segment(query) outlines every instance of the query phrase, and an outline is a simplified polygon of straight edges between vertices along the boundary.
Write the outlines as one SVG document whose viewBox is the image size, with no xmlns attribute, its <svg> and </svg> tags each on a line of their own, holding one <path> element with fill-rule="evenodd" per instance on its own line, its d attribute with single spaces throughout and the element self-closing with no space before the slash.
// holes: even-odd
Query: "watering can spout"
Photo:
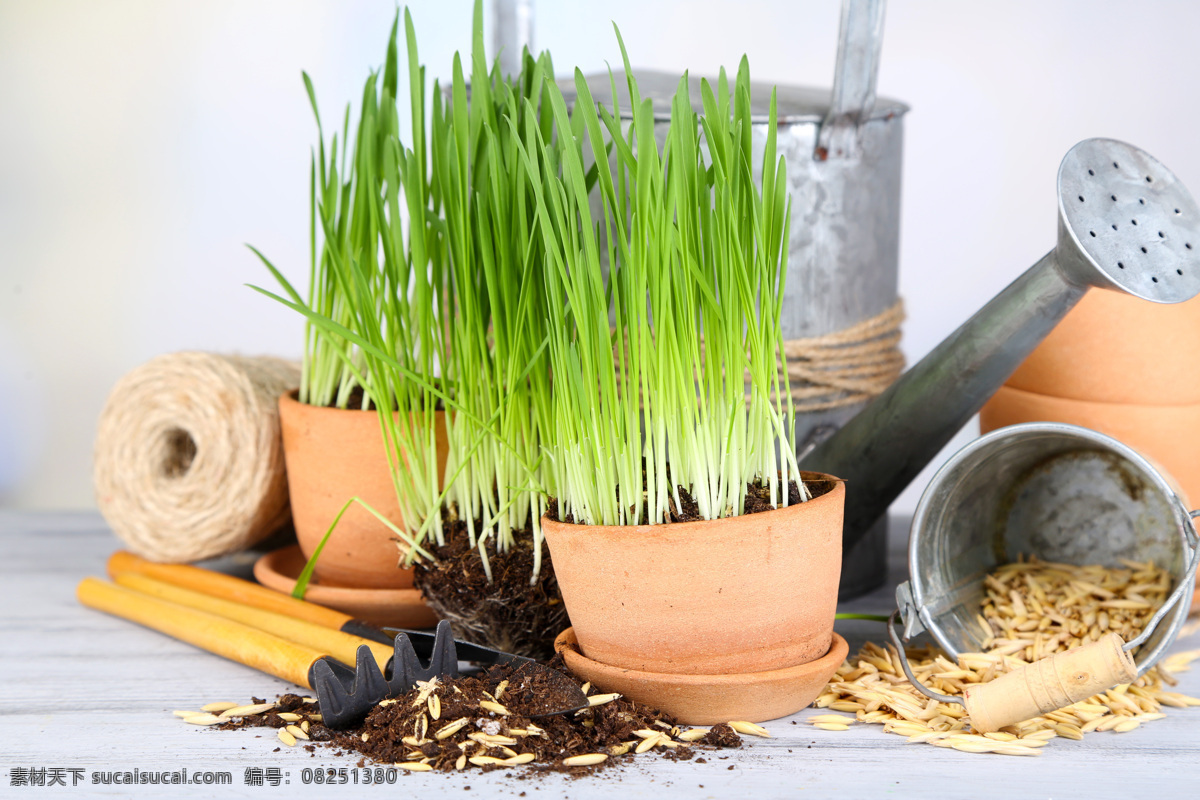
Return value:
<svg viewBox="0 0 1200 800">
<path fill-rule="evenodd" d="M 838 431 L 804 456 L 800 466 L 847 480 L 843 550 L 850 550 L 890 504 L 966 423 L 1091 287 L 1122 291 L 1159 303 L 1183 302 L 1200 293 L 1200 209 L 1174 175 L 1150 155 L 1130 145 L 1107 139 L 1088 139 L 1074 146 L 1064 159 L 1058 173 L 1059 231 L 1057 246 L 999 294 Z"/>
<path fill-rule="evenodd" d="M 869 527 L 886 512 L 890 504 L 984 404 L 1086 291 L 1086 287 L 1072 284 L 1061 276 L 1052 251 L 998 295 L 845 425 L 802 458 L 801 467 L 838 476 L 848 481 L 843 549 L 852 547 Z"/>
</svg>

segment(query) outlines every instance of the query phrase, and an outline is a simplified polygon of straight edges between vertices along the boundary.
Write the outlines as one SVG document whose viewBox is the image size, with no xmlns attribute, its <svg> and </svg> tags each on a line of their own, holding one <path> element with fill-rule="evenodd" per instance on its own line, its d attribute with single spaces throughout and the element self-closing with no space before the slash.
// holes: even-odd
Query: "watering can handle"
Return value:
<svg viewBox="0 0 1200 800">
<path fill-rule="evenodd" d="M 501 63 L 501 70 L 504 74 L 516 76 L 520 71 L 522 52 L 525 47 L 533 52 L 534 19 L 533 21 L 533 0 L 493 0 L 492 5 L 495 22 L 493 32 L 493 58 L 499 56 Z"/>
<path fill-rule="evenodd" d="M 814 158 L 822 161 L 832 157 L 856 157 L 859 149 L 858 128 L 870 115 L 876 99 L 876 85 L 882 41 L 885 0 L 843 0 L 840 21 L 840 36 L 830 108 L 820 128 Z"/>
</svg>

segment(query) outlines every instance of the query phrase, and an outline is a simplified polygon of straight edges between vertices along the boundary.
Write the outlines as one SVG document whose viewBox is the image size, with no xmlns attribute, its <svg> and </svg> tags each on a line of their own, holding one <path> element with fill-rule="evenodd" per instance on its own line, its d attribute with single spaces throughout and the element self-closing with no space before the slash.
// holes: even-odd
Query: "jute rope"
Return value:
<svg viewBox="0 0 1200 800">
<path fill-rule="evenodd" d="M 868 400 L 880 394 L 898 378 L 905 366 L 904 357 L 899 348 L 901 337 L 901 324 L 905 318 L 903 300 L 897 300 L 895 304 L 879 314 L 842 330 L 820 336 L 783 341 L 783 351 L 795 412 L 800 413 L 843 407 Z M 620 354 L 614 344 L 613 355 L 618 374 L 622 372 Z"/>
<path fill-rule="evenodd" d="M 100 418 L 94 453 L 94 486 L 100 510 L 116 534 L 138 555 L 161 562 L 187 562 L 232 553 L 258 542 L 284 525 L 291 518 L 277 409 L 278 396 L 299 384 L 299 365 L 278 358 L 228 356 L 198 352 L 184 352 L 159 356 L 128 373 L 114 386 Z"/>
<path fill-rule="evenodd" d="M 841 407 L 871 399 L 886 389 L 903 371 L 906 362 L 899 348 L 901 337 L 900 326 L 905 317 L 902 299 L 880 314 L 837 332 L 815 337 L 787 340 L 783 346 L 790 386 L 797 414 Z"/>
</svg>

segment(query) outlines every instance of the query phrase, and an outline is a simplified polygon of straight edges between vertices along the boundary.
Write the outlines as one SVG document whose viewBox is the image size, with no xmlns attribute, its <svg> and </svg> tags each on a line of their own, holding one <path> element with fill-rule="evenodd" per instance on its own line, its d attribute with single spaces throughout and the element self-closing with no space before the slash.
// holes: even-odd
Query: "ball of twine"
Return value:
<svg viewBox="0 0 1200 800">
<path fill-rule="evenodd" d="M 277 405 L 279 396 L 300 383 L 299 364 L 272 357 L 241 357 L 198 352 L 182 352 L 157 357 L 124 376 L 113 388 L 100 418 L 94 453 L 94 483 L 98 507 L 116 534 L 139 556 L 161 562 L 188 562 L 237 552 L 263 539 L 290 521 L 290 511 Z"/>
</svg>

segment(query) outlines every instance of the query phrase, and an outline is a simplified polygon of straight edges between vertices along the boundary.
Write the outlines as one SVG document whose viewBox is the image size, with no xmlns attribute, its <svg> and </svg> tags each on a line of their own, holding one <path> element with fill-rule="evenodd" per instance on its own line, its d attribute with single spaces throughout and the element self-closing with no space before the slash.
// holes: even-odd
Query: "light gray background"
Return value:
<svg viewBox="0 0 1200 800">
<path fill-rule="evenodd" d="M 254 242 L 300 283 L 306 274 L 308 152 L 316 137 L 299 73 L 311 72 L 327 120 L 338 119 L 345 101 L 357 100 L 366 71 L 381 62 L 393 0 L 351 2 L 219 0 L 205 2 L 0 0 L 0 507 L 34 509 L 91 508 L 91 442 L 108 389 L 122 374 L 155 355 L 185 348 L 299 356 L 301 323 L 242 285 L 270 280 L 242 243 Z M 1123 138 L 1155 154 L 1193 188 L 1200 187 L 1200 153 L 1197 149 L 1200 3 L 1093 0 L 967 3 L 950 0 L 892 0 L 886 22 L 880 93 L 908 101 L 900 284 L 910 313 L 904 345 L 911 363 L 1054 244 L 1056 165 L 1071 144 L 1090 135 Z M 748 53 L 756 79 L 819 85 L 831 83 L 839 15 L 837 1 L 612 0 L 607 3 L 536 0 L 536 45 L 551 48 L 560 72 L 598 70 L 620 58 L 609 22 L 618 21 L 635 65 L 710 74 Z M 470 0 L 422 0 L 412 6 L 423 58 L 433 75 L 448 76 L 453 52 L 470 46 Z M 928 470 L 896 504 L 911 510 L 929 475 Z M 960 446 L 977 432 L 973 424 L 950 447 Z"/>
</svg>

